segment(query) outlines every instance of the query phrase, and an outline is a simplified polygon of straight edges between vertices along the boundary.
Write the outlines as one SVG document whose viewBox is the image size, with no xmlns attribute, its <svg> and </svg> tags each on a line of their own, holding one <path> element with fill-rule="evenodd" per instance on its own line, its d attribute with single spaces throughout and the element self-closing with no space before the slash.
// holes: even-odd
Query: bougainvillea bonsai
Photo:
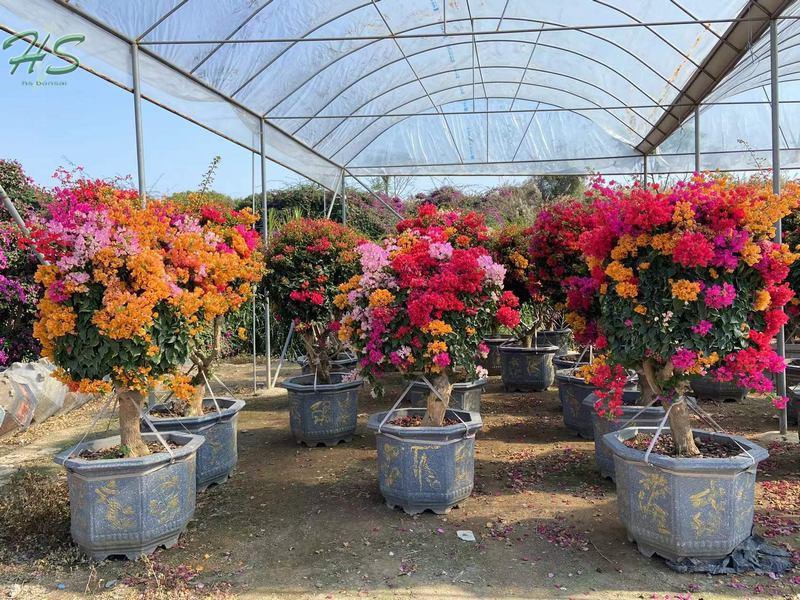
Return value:
<svg viewBox="0 0 800 600">
<path fill-rule="evenodd" d="M 358 255 L 355 248 L 363 240 L 355 231 L 343 225 L 327 219 L 299 219 L 288 222 L 272 239 L 266 257 L 267 276 L 266 283 L 276 318 L 294 322 L 296 332 L 303 342 L 311 369 L 320 383 L 330 383 L 331 359 L 340 351 L 340 344 L 332 327 L 337 309 L 335 298 L 339 292 L 339 286 L 351 280 L 358 272 Z"/>
<path fill-rule="evenodd" d="M 171 225 L 186 233 L 176 239 L 171 251 L 180 257 L 182 269 L 186 270 L 184 286 L 187 297 L 197 304 L 196 312 L 191 319 L 194 331 L 192 349 L 190 353 L 192 367 L 187 376 L 195 391 L 190 399 L 173 402 L 173 409 L 183 416 L 202 416 L 204 391 L 209 384 L 210 370 L 214 362 L 220 355 L 225 316 L 243 306 L 252 296 L 263 274 L 263 256 L 260 250 L 260 234 L 251 227 L 257 218 L 248 207 L 237 211 L 224 202 L 211 200 L 207 194 L 191 192 L 179 201 L 165 203 L 164 209 L 170 216 Z"/>
<path fill-rule="evenodd" d="M 115 390 L 119 400 L 121 450 L 125 456 L 136 457 L 151 453 L 141 437 L 139 422 L 146 394 L 159 380 L 168 383 L 179 398 L 190 398 L 192 389 L 178 373 L 191 351 L 193 335 L 197 332 L 203 298 L 189 289 L 189 280 L 206 268 L 191 252 L 208 234 L 192 219 L 176 219 L 170 206 L 155 201 L 142 208 L 136 192 L 119 189 L 106 182 L 78 179 L 55 191 L 55 199 L 31 228 L 35 246 L 49 264 L 40 266 L 35 277 L 45 287 L 33 333 L 42 345 L 42 353 L 59 367 L 58 376 L 75 391 L 106 393 Z"/>
<path fill-rule="evenodd" d="M 485 375 L 475 363 L 479 353 L 486 351 L 482 339 L 496 321 L 512 329 L 519 324 L 518 300 L 511 291 L 502 292 L 505 268 L 494 261 L 488 249 L 488 231 L 481 216 L 474 213 L 462 214 L 452 211 L 438 211 L 432 204 L 420 206 L 416 215 L 399 223 L 396 235 L 385 239 L 381 244 L 365 243 L 358 247 L 362 270 L 361 274 L 342 286 L 336 305 L 347 309 L 338 326 L 339 338 L 359 350 L 361 368 L 373 382 L 390 366 L 404 373 L 421 372 L 433 376 L 432 384 L 437 393 L 429 393 L 424 424 L 438 426 L 443 425 L 451 390 L 451 380 L 458 371 L 481 378 Z"/>
<path fill-rule="evenodd" d="M 618 415 L 626 368 L 641 368 L 650 387 L 669 411 L 669 422 L 677 453 L 685 457 L 699 454 L 692 435 L 688 410 L 684 400 L 690 375 L 705 375 L 765 394 L 774 388 L 768 373 L 783 371 L 783 361 L 771 347 L 771 341 L 787 319 L 784 306 L 794 295 L 785 280 L 794 257 L 787 247 L 772 242 L 775 222 L 797 206 L 800 187 L 789 183 L 777 197 L 762 182 L 738 183 L 726 178 L 699 175 L 668 190 L 655 185 L 626 187 L 595 181 L 591 189 L 598 217 L 580 240 L 599 291 L 601 307 L 600 328 L 607 339 L 608 359 L 596 373 L 596 382 L 605 388 L 596 408 L 601 413 Z M 776 406 L 785 406 L 786 399 L 772 396 Z"/>
<path fill-rule="evenodd" d="M 594 321 L 600 310 L 596 300 L 596 287 L 588 271 L 579 242 L 581 234 L 585 231 L 592 219 L 592 208 L 588 203 L 572 198 L 567 198 L 556 202 L 540 211 L 532 228 L 529 240 L 528 255 L 531 264 L 528 279 L 531 293 L 534 297 L 544 299 L 541 319 L 545 325 L 556 328 L 564 321 L 570 327 L 577 342 L 586 345 L 595 343 L 596 327 Z"/>
</svg>

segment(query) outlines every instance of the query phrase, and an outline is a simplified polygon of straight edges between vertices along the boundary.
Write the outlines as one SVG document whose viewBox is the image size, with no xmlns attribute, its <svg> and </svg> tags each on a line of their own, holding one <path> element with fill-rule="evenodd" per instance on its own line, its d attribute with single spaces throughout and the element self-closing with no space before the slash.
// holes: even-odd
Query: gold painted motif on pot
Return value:
<svg viewBox="0 0 800 600">
<path fill-rule="evenodd" d="M 723 486 L 716 481 L 712 481 L 710 487 L 689 497 L 693 507 L 700 510 L 693 515 L 692 520 L 692 525 L 696 537 L 710 536 L 718 533 L 722 525 L 722 516 L 727 510 L 727 503 L 725 500 L 726 492 Z"/>
<path fill-rule="evenodd" d="M 469 460 L 471 453 L 471 449 L 470 444 L 466 442 L 462 442 L 457 447 L 455 455 L 455 478 L 457 483 L 468 483 L 470 478 Z"/>
<path fill-rule="evenodd" d="M 420 491 L 426 488 L 432 488 L 441 486 L 435 472 L 431 467 L 429 462 L 430 452 L 438 450 L 440 446 L 428 445 L 426 446 L 411 446 L 412 462 L 412 471 L 418 483 Z"/>
<path fill-rule="evenodd" d="M 349 397 L 344 399 L 339 402 L 339 410 L 336 421 L 336 426 L 346 426 L 350 422 L 351 416 L 351 410 L 353 405 L 354 399 Z"/>
<path fill-rule="evenodd" d="M 318 426 L 331 424 L 331 409 L 330 402 L 325 400 L 321 400 L 311 404 L 310 409 L 314 424 Z"/>
<path fill-rule="evenodd" d="M 644 515 L 649 517 L 658 532 L 665 535 L 669 535 L 670 531 L 667 524 L 667 511 L 660 505 L 658 501 L 667 496 L 667 478 L 659 473 L 651 473 L 643 475 L 639 482 L 641 488 L 638 493 L 638 499 L 639 511 Z"/>
<path fill-rule="evenodd" d="M 105 516 L 106 520 L 113 528 L 120 529 L 130 529 L 136 527 L 135 512 L 133 506 L 123 504 L 118 500 L 119 490 L 116 481 L 110 481 L 95 490 L 99 503 L 105 506 Z"/>
</svg>

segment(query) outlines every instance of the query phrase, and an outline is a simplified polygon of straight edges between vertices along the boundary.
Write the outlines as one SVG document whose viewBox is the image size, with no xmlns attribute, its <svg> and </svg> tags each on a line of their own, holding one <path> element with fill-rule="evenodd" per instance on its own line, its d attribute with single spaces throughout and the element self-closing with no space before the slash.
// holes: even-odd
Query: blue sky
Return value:
<svg viewBox="0 0 800 600">
<path fill-rule="evenodd" d="M 22 67 L 12 76 L 7 66 L 0 66 L 0 158 L 17 159 L 37 183 L 47 186 L 55 184 L 51 176 L 57 167 L 83 166 L 90 177 L 131 176 L 136 182 L 136 159 L 132 94 L 81 69 L 49 80 L 65 83 L 56 87 L 24 85 L 35 78 Z M 251 153 L 240 147 L 148 102 L 143 102 L 143 113 L 147 186 L 150 194 L 156 196 L 196 188 L 213 157 L 218 154 L 221 158 L 214 185 L 215 190 L 237 197 L 248 195 L 251 189 Z M 427 190 L 444 183 L 483 188 L 498 183 L 494 178 L 455 178 L 448 180 L 426 177 L 414 180 L 408 190 Z M 270 162 L 268 168 L 268 188 L 282 187 L 303 180 L 301 176 Z M 260 186 L 257 164 L 256 185 Z"/>
</svg>

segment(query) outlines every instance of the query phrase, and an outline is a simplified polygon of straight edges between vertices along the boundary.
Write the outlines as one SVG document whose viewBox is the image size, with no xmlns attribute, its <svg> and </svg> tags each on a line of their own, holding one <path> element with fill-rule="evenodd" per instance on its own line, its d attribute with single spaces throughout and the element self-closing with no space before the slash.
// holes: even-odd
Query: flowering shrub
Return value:
<svg viewBox="0 0 800 600">
<path fill-rule="evenodd" d="M 518 300 L 511 292 L 502 292 L 505 268 L 494 262 L 486 247 L 488 232 L 481 217 L 474 213 L 440 212 L 431 204 L 420 206 L 417 215 L 398 224 L 397 233 L 380 244 L 366 243 L 358 246 L 362 273 L 340 287 L 341 293 L 336 299 L 337 306 L 347 310 L 338 325 L 340 339 L 350 344 L 360 352 L 362 369 L 374 382 L 389 366 L 405 373 L 420 371 L 434 375 L 433 384 L 446 401 L 442 402 L 433 394 L 429 397 L 426 423 L 442 425 L 451 388 L 450 377 L 458 370 L 468 377 L 482 377 L 486 372 L 475 366 L 477 355 L 489 352 L 481 340 L 495 321 L 513 329 L 519 322 Z"/>
<path fill-rule="evenodd" d="M 193 325 L 193 344 L 190 356 L 195 374 L 179 378 L 182 384 L 191 384 L 196 390 L 187 403 L 179 403 L 178 407 L 185 416 L 197 416 L 203 413 L 202 398 L 211 365 L 220 354 L 225 316 L 242 307 L 252 296 L 263 274 L 263 256 L 260 250 L 260 234 L 251 227 L 257 218 L 250 209 L 235 210 L 223 201 L 214 201 L 209 194 L 191 192 L 177 201 L 165 203 L 164 210 L 169 216 L 171 224 L 181 231 L 201 235 L 187 235 L 177 238 L 171 251 L 176 263 L 195 272 L 195 276 L 187 278 L 184 285 L 186 293 L 197 306 L 196 314 L 189 320 Z"/>
<path fill-rule="evenodd" d="M 224 241 L 213 232 L 202 228 L 196 218 L 176 214 L 174 206 L 154 201 L 141 209 L 136 192 L 119 189 L 105 182 L 78 179 L 55 191 L 55 198 L 44 215 L 32 225 L 36 247 L 50 264 L 38 268 L 36 278 L 45 287 L 33 333 L 42 345 L 42 353 L 60 366 L 59 377 L 73 389 L 85 392 L 109 392 L 113 383 L 118 393 L 123 452 L 132 457 L 150 453 L 139 432 L 139 419 L 146 391 L 161 379 L 172 385 L 177 396 L 187 398 L 193 391 L 177 373 L 191 352 L 192 338 L 202 326 L 202 320 L 222 310 L 212 293 L 217 283 L 208 279 L 209 265 L 204 264 Z"/>
<path fill-rule="evenodd" d="M 358 271 L 358 257 L 355 248 L 362 240 L 356 232 L 343 225 L 327 219 L 300 219 L 289 222 L 272 238 L 266 259 L 267 272 L 266 281 L 272 307 L 277 319 L 295 322 L 295 330 L 304 342 L 310 365 L 314 366 L 318 380 L 329 383 L 330 357 L 338 352 L 338 342 L 331 328 L 337 306 L 341 308 L 341 302 L 336 299 L 339 286 L 355 277 Z"/>
<path fill-rule="evenodd" d="M 583 202 L 570 198 L 555 203 L 540 212 L 531 231 L 529 249 L 531 294 L 546 299 L 557 314 L 564 313 L 566 322 L 570 326 L 577 341 L 584 345 L 596 342 L 597 331 L 595 322 L 599 309 L 596 298 L 596 286 L 588 272 L 579 241 L 581 235 L 592 221 L 592 207 Z"/>
<path fill-rule="evenodd" d="M 592 189 L 597 215 L 591 228 L 580 237 L 599 294 L 601 307 L 600 327 L 608 342 L 609 362 L 628 368 L 642 367 L 649 384 L 668 407 L 671 403 L 670 424 L 681 454 L 696 454 L 685 405 L 680 400 L 688 388 L 689 375 L 708 375 L 718 380 L 765 393 L 773 390 L 768 372 L 780 372 L 785 365 L 769 344 L 787 318 L 783 307 L 794 295 L 785 280 L 794 257 L 787 247 L 773 243 L 774 223 L 799 203 L 800 187 L 790 183 L 779 197 L 760 183 L 737 183 L 728 179 L 697 176 L 689 182 L 678 183 L 674 188 L 663 190 L 656 185 L 626 187 L 594 182 Z M 617 374 L 608 377 L 607 389 L 616 386 L 597 409 L 618 415 L 621 402 Z M 781 406 L 787 401 L 781 397 L 774 402 Z"/>
<path fill-rule="evenodd" d="M 5 221 L 0 226 L 0 321 L 4 325 L 0 337 L 0 366 L 5 366 L 13 362 L 35 359 L 38 355 L 39 347 L 33 336 L 33 326 L 36 315 L 36 307 L 42 288 L 33 280 L 38 262 L 29 245 L 29 241 L 24 238 L 15 226 Z"/>
</svg>

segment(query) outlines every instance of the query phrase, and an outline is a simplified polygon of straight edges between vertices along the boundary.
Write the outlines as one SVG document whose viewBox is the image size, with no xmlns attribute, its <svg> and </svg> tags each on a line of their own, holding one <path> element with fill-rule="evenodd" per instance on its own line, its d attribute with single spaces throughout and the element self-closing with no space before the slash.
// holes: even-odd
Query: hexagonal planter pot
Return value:
<svg viewBox="0 0 800 600">
<path fill-rule="evenodd" d="M 596 388 L 590 384 L 586 383 L 584 379 L 575 375 L 571 370 L 563 370 L 556 373 L 556 378 L 562 409 L 564 425 L 569 431 L 586 439 L 594 439 L 594 431 L 592 423 L 592 413 L 594 413 L 594 401 L 589 404 L 585 404 L 585 399 L 593 393 Z M 623 396 L 623 402 L 633 404 L 638 400 L 640 394 L 634 385 L 625 390 Z"/>
<path fill-rule="evenodd" d="M 604 435 L 604 439 L 614 456 L 619 514 L 630 540 L 636 542 L 640 553 L 648 557 L 655 553 L 670 560 L 685 558 L 719 559 L 726 556 L 751 534 L 754 509 L 754 493 L 757 464 L 769 456 L 765 449 L 741 437 L 695 430 L 695 437 L 736 441 L 749 452 L 728 458 L 673 458 L 651 453 L 648 464 L 644 462 L 644 452 L 624 445 L 623 440 L 632 438 L 639 432 L 652 435 L 657 429 L 636 427 L 624 429 Z"/>
<path fill-rule="evenodd" d="M 789 399 L 789 403 L 787 407 L 787 417 L 788 423 L 796 425 L 798 424 L 798 419 L 800 412 L 800 387 L 796 386 L 797 387 L 791 387 L 787 390 Z"/>
<path fill-rule="evenodd" d="M 699 400 L 706 400 L 722 402 L 734 401 L 741 401 L 747 394 L 747 389 L 739 387 L 732 382 L 719 382 L 709 377 L 701 376 L 694 376 L 690 378 L 690 384 L 695 397 Z"/>
<path fill-rule="evenodd" d="M 244 401 L 233 398 L 216 398 L 220 411 L 217 413 L 213 398 L 204 398 L 203 403 L 205 408 L 215 411 L 196 417 L 162 416 L 153 413 L 165 407 L 158 405 L 152 407 L 148 416 L 153 426 L 159 431 L 171 431 L 186 432 L 205 437 L 205 442 L 198 450 L 196 460 L 197 492 L 202 492 L 211 485 L 225 483 L 238 461 L 237 432 L 238 414 L 245 405 Z M 149 427 L 142 422 L 141 428 L 143 432 L 150 432 Z"/>
<path fill-rule="evenodd" d="M 355 369 L 358 363 L 358 358 L 352 355 L 345 353 L 339 353 L 330 363 L 330 371 L 349 372 Z M 304 354 L 297 357 L 296 362 L 300 365 L 302 374 L 306 374 L 313 373 L 307 357 Z"/>
<path fill-rule="evenodd" d="M 536 346 L 557 346 L 559 351 L 555 352 L 557 356 L 561 356 L 567 354 L 569 350 L 569 343 L 571 335 L 571 329 L 562 329 L 558 330 L 544 330 L 536 332 Z"/>
<path fill-rule="evenodd" d="M 363 379 L 357 378 L 352 381 L 344 380 L 348 373 L 330 373 L 331 383 L 325 384 L 315 383 L 313 374 L 304 375 L 288 378 L 278 385 L 288 390 L 291 430 L 297 442 L 312 446 L 323 444 L 327 446 L 334 446 L 343 441 L 347 442 L 351 440 L 357 424 L 358 404 L 358 392 L 363 383 Z"/>
<path fill-rule="evenodd" d="M 565 369 L 573 369 L 584 365 L 589 364 L 588 356 L 583 356 L 581 359 L 581 354 L 577 352 L 567 352 L 566 354 L 554 356 L 553 361 L 554 369 L 557 371 Z"/>
<path fill-rule="evenodd" d="M 71 517 L 71 532 L 74 542 L 93 560 L 103 560 L 111 556 L 122 555 L 131 560 L 150 553 L 160 546 L 170 547 L 174 545 L 194 513 L 196 500 L 196 453 L 205 440 L 200 436 L 174 432 L 162 434 L 164 439 L 180 446 L 170 453 L 162 452 L 139 458 L 85 460 L 78 457 L 83 450 L 99 450 L 120 444 L 119 436 L 82 443 L 71 452 L 67 450 L 56 457 L 55 462 L 64 466 L 67 471 Z M 156 434 L 150 433 L 142 436 L 146 442 L 157 442 Z"/>
<path fill-rule="evenodd" d="M 602 477 L 614 480 L 615 476 L 613 453 L 606 445 L 603 438 L 606 434 L 619 430 L 624 427 L 657 427 L 663 419 L 665 413 L 663 408 L 659 406 L 644 407 L 627 405 L 622 407 L 622 416 L 612 419 L 599 416 L 593 408 L 596 398 L 593 393 L 584 399 L 584 403 L 590 407 L 595 443 L 595 454 L 596 464 Z"/>
<path fill-rule="evenodd" d="M 449 404 L 449 408 L 478 413 L 480 412 L 481 396 L 488 379 L 485 378 L 477 380 L 453 384 Z M 413 407 L 420 408 L 425 408 L 429 391 L 429 387 L 422 381 L 414 381 L 405 397 Z"/>
<path fill-rule="evenodd" d="M 482 426 L 480 414 L 448 409 L 446 415 L 453 418 L 457 415 L 465 422 L 442 427 L 403 427 L 387 423 L 392 419 L 413 414 L 422 414 L 422 409 L 397 409 L 383 424 L 388 412 L 382 412 L 371 415 L 366 428 L 375 433 L 378 458 L 378 477 L 380 490 L 388 506 L 392 508 L 401 507 L 407 514 L 417 514 L 429 509 L 437 514 L 445 514 L 470 496 L 474 486 L 474 454 L 475 434 Z"/>
<path fill-rule="evenodd" d="M 792 387 L 800 385 L 800 359 L 794 358 L 789 360 L 788 358 L 785 373 L 787 387 Z"/>
<path fill-rule="evenodd" d="M 486 338 L 482 341 L 489 347 L 489 352 L 486 358 L 480 361 L 481 366 L 487 369 L 489 375 L 494 376 L 501 374 L 501 366 L 499 350 L 500 345 L 512 342 L 516 339 L 512 336 L 496 336 L 498 337 Z"/>
<path fill-rule="evenodd" d="M 542 346 L 529 348 L 517 345 L 504 345 L 499 347 L 501 360 L 502 380 L 506 391 L 518 391 L 522 392 L 537 391 L 543 391 L 553 384 L 555 376 L 552 360 L 560 348 L 556 346 Z"/>
</svg>

